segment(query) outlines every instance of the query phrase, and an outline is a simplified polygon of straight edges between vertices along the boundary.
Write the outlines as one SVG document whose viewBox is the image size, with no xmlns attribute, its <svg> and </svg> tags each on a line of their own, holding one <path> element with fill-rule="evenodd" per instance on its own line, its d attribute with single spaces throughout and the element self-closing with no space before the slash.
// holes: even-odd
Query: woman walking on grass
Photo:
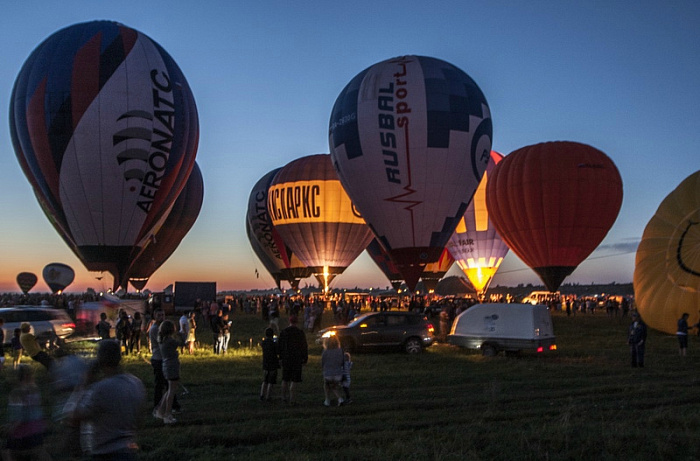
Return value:
<svg viewBox="0 0 700 461">
<path fill-rule="evenodd" d="M 158 340 L 163 361 L 162 364 L 163 373 L 168 383 L 168 388 L 166 392 L 163 396 L 156 410 L 156 416 L 163 419 L 165 424 L 172 424 L 178 421 L 172 416 L 172 408 L 174 399 L 179 386 L 179 377 L 180 365 L 178 351 L 181 343 L 175 329 L 174 323 L 169 320 L 164 320 L 159 327 Z"/>
<path fill-rule="evenodd" d="M 324 384 L 324 393 L 325 395 L 324 406 L 330 406 L 330 392 L 332 391 L 338 400 L 338 406 L 342 405 L 344 401 L 339 391 L 340 384 L 344 373 L 344 363 L 345 359 L 343 350 L 340 348 L 339 339 L 335 336 L 329 336 L 324 342 L 324 348 L 321 359 L 321 364 L 323 372 Z"/>
</svg>

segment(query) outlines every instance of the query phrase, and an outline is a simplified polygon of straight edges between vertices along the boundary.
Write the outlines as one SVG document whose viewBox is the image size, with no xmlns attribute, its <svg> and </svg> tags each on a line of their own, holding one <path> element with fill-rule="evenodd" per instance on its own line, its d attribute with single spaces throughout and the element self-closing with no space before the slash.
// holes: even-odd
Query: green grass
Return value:
<svg viewBox="0 0 700 461">
<path fill-rule="evenodd" d="M 675 337 L 650 331 L 645 369 L 630 368 L 626 334 L 628 321 L 599 314 L 571 318 L 555 313 L 554 325 L 559 351 L 545 357 L 529 353 L 516 358 L 501 356 L 491 358 L 445 345 L 437 345 L 416 356 L 394 353 L 353 354 L 352 405 L 324 408 L 320 363 L 321 349 L 309 334 L 310 360 L 306 367 L 296 408 L 283 405 L 277 385 L 275 402 L 264 403 L 257 400 L 261 379 L 261 352 L 258 344 L 265 326 L 258 316 L 235 315 L 230 354 L 219 357 L 202 348 L 194 356 L 182 355 L 181 377 L 190 394 L 180 398 L 184 410 L 175 426 L 166 427 L 146 409 L 139 433 L 142 460 L 243 460 L 372 459 L 565 460 L 572 459 L 619 460 L 700 459 L 700 404 L 698 398 L 700 355 L 696 338 L 691 338 L 688 358 L 678 357 Z M 151 392 L 152 380 L 150 364 L 142 358 L 126 357 L 124 367 L 141 378 Z M 39 369 L 37 376 L 48 404 L 52 400 L 44 371 Z M 55 426 L 48 445 L 48 451 L 64 432 Z M 3 394 L 2 406 L 10 379 L 0 378 Z M 208 332 L 200 331 L 198 337 L 209 344 Z"/>
</svg>

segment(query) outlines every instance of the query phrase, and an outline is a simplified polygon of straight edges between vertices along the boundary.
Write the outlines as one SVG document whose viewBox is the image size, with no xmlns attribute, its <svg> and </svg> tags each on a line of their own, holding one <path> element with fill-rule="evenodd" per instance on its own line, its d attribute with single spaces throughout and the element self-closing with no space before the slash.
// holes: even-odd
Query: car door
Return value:
<svg viewBox="0 0 700 461">
<path fill-rule="evenodd" d="M 407 335 L 408 321 L 407 315 L 403 314 L 399 314 L 397 315 L 388 315 L 386 318 L 386 325 L 382 334 L 382 341 L 384 345 L 393 346 L 402 344 Z"/>
<path fill-rule="evenodd" d="M 386 321 L 384 313 L 369 316 L 360 323 L 359 328 L 360 347 L 368 347 L 380 345 L 383 343 L 382 336 Z"/>
</svg>

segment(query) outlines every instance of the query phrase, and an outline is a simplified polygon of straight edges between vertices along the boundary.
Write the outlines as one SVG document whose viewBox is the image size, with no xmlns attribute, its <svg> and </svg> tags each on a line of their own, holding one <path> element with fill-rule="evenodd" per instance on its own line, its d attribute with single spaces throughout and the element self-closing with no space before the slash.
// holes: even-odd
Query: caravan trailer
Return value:
<svg viewBox="0 0 700 461">
<path fill-rule="evenodd" d="M 492 356 L 501 351 L 511 354 L 526 350 L 533 350 L 540 352 L 556 350 L 556 345 L 551 316 L 547 306 L 541 305 L 506 303 L 486 303 L 472 306 L 455 318 L 450 334 L 447 338 L 448 343 L 466 348 L 481 350 L 484 356 Z"/>
</svg>

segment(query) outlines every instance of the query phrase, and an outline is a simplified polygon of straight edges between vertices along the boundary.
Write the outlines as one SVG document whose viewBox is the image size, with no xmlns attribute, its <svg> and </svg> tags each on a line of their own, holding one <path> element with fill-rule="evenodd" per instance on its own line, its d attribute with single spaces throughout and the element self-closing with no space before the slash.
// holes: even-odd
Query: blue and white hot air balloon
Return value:
<svg viewBox="0 0 700 461">
<path fill-rule="evenodd" d="M 414 289 L 426 264 L 438 261 L 450 236 L 462 217 L 488 163 L 491 149 L 492 129 L 490 110 L 482 91 L 468 75 L 454 65 L 435 58 L 419 56 L 403 56 L 375 64 L 354 77 L 337 98 L 330 117 L 329 142 L 333 162 L 344 188 L 372 230 L 376 238 L 395 262 L 410 289 Z"/>
</svg>

